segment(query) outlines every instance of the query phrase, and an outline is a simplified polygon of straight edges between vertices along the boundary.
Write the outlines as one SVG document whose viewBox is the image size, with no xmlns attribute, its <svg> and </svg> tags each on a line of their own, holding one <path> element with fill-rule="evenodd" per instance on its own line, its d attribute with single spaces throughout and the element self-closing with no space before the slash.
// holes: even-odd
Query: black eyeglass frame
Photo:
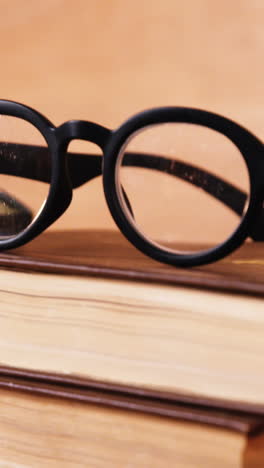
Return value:
<svg viewBox="0 0 264 468">
<path fill-rule="evenodd" d="M 237 248 L 258 229 L 262 229 L 263 241 L 264 239 L 264 212 L 263 208 L 264 192 L 264 145 L 260 140 L 247 130 L 238 124 L 217 114 L 197 109 L 182 107 L 165 107 L 148 110 L 140 113 L 132 117 L 114 131 L 92 122 L 73 120 L 56 127 L 40 113 L 22 104 L 10 101 L 0 100 L 0 115 L 13 116 L 26 120 L 38 129 L 46 141 L 51 155 L 52 163 L 51 178 L 49 192 L 42 211 L 25 230 L 13 237 L 0 241 L 0 250 L 15 248 L 28 242 L 38 235 L 59 218 L 70 204 L 72 197 L 72 184 L 67 151 L 70 142 L 76 139 L 88 141 L 98 145 L 103 152 L 102 167 L 104 193 L 108 206 L 113 217 L 120 230 L 131 243 L 145 254 L 159 261 L 176 266 L 189 267 L 210 263 L 225 257 Z M 239 150 L 248 168 L 250 187 L 250 195 L 246 212 L 236 230 L 227 240 L 210 250 L 188 254 L 174 253 L 161 248 L 147 239 L 136 227 L 126 214 L 118 193 L 116 179 L 117 162 L 121 149 L 131 135 L 147 126 L 163 123 L 186 123 L 195 124 L 209 128 L 221 133 L 231 140 Z"/>
</svg>

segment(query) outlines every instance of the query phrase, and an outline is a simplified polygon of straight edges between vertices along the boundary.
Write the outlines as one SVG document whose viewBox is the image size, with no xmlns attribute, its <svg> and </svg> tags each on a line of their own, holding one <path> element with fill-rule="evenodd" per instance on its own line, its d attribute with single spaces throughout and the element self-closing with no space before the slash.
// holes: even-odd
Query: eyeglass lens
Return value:
<svg viewBox="0 0 264 468">
<path fill-rule="evenodd" d="M 12 116 L 0 115 L 0 239 L 8 239 L 24 231 L 40 213 L 46 201 L 50 187 L 49 180 L 45 182 L 41 181 L 43 174 L 50 174 L 51 162 L 51 157 L 45 139 L 35 126 L 23 119 Z M 40 146 L 37 149 L 35 145 Z M 43 169 L 45 163 L 45 172 Z"/>
<path fill-rule="evenodd" d="M 131 136 L 120 151 L 117 166 L 117 192 L 124 211 L 131 224 L 150 242 L 165 250 L 181 253 L 207 250 L 223 242 L 236 230 L 247 209 L 250 187 L 249 176 L 246 164 L 237 147 L 224 135 L 206 127 L 192 124 L 176 123 L 165 123 L 145 127 Z"/>
</svg>

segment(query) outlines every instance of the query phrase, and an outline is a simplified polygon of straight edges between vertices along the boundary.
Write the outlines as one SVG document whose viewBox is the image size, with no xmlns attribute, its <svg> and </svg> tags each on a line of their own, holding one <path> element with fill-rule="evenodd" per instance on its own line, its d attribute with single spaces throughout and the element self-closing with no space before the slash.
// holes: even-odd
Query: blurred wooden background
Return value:
<svg viewBox="0 0 264 468">
<path fill-rule="evenodd" d="M 263 90 L 264 62 L 263 58 L 264 44 L 264 0 L 224 0 L 220 2 L 209 0 L 99 0 L 0 0 L 1 14 L 0 19 L 1 97 L 26 103 L 39 110 L 57 125 L 72 118 L 91 120 L 114 128 L 132 114 L 146 108 L 162 105 L 185 105 L 199 107 L 218 112 L 236 120 L 264 139 L 264 95 Z M 56 227 L 84 223 L 83 209 L 89 218 L 96 212 L 96 216 L 109 216 L 105 211 L 102 192 L 98 185 L 92 197 L 89 188 L 83 188 L 75 195 L 75 202 L 64 217 L 56 223 Z"/>
</svg>

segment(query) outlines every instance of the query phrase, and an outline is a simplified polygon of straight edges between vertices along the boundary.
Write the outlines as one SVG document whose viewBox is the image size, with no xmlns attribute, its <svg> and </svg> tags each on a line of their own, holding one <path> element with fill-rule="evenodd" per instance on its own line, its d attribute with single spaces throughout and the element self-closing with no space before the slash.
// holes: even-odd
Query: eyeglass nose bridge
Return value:
<svg viewBox="0 0 264 468">
<path fill-rule="evenodd" d="M 68 148 L 71 141 L 76 140 L 81 140 L 90 142 L 98 146 L 104 155 L 104 149 L 112 133 L 111 131 L 104 127 L 88 121 L 73 120 L 66 122 L 56 129 L 55 132 L 58 145 L 62 155 L 67 153 L 67 172 L 70 179 L 71 187 L 74 189 L 82 185 L 92 179 L 102 174 L 102 166 L 103 160 L 101 155 L 95 154 L 68 152 Z"/>
<path fill-rule="evenodd" d="M 99 146 L 103 151 L 110 137 L 112 132 L 107 128 L 95 123 L 87 121 L 77 120 L 72 120 L 66 122 L 56 129 L 56 135 L 58 139 L 61 146 L 67 147 L 71 141 L 76 139 L 81 140 L 88 141 L 95 144 Z"/>
</svg>

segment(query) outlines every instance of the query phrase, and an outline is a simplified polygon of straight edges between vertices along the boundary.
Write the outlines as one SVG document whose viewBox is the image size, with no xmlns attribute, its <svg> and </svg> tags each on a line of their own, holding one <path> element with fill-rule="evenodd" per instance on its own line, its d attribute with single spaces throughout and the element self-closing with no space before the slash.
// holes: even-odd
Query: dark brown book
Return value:
<svg viewBox="0 0 264 468">
<path fill-rule="evenodd" d="M 177 269 L 154 262 L 138 252 L 118 233 L 82 231 L 54 232 L 50 231 L 25 246 L 1 255 L 1 320 L 0 339 L 2 372 L 9 375 L 24 375 L 30 372 L 46 378 L 85 385 L 89 383 L 98 389 L 103 382 L 110 388 L 121 387 L 131 394 L 141 393 L 173 401 L 197 402 L 228 408 L 238 408 L 259 413 L 264 413 L 264 380 L 263 376 L 264 334 L 263 294 L 264 286 L 263 245 L 259 243 L 246 243 L 243 248 L 221 262 L 190 270 Z"/>
<path fill-rule="evenodd" d="M 222 260 L 209 265 L 187 269 L 177 268 L 159 263 L 144 255 L 135 248 L 117 231 L 99 230 L 68 230 L 64 231 L 48 231 L 24 246 L 5 253 L 0 253 L 0 265 L 9 269 L 18 269 L 31 272 L 38 272 L 80 275 L 129 280 L 188 286 L 221 291 L 264 296 L 264 242 L 256 242 L 248 241 L 239 249 Z"/>
<path fill-rule="evenodd" d="M 62 384 L 49 384 L 32 377 L 11 379 L 0 377 L 0 420 L 1 442 L 0 465 L 11 467 L 60 467 L 71 468 L 76 466 L 105 468 L 130 467 L 146 468 L 150 466 L 156 468 L 170 467 L 187 468 L 207 467 L 215 468 L 262 468 L 264 461 L 264 419 L 260 416 L 232 411 L 214 410 L 205 407 L 174 403 L 138 395 L 130 396 L 123 392 L 113 391 Z"/>
</svg>

